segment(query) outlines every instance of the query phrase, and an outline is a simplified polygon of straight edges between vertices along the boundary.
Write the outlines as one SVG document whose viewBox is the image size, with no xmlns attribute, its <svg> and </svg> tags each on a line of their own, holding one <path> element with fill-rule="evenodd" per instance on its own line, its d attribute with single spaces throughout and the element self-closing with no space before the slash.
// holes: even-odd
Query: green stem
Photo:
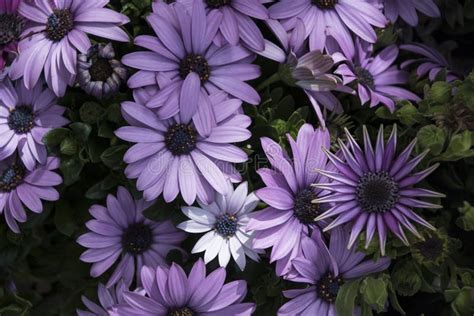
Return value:
<svg viewBox="0 0 474 316">
<path fill-rule="evenodd" d="M 278 72 L 268 78 L 257 87 L 257 91 L 261 91 L 272 84 L 277 82 L 281 80 L 281 79 Z"/>
</svg>

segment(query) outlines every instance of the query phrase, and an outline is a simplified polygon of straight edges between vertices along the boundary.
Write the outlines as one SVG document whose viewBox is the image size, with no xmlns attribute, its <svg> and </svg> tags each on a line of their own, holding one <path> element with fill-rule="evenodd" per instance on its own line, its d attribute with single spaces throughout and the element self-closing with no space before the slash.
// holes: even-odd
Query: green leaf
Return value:
<svg viewBox="0 0 474 316">
<path fill-rule="evenodd" d="M 66 185 L 70 185 L 77 181 L 78 180 L 84 164 L 83 162 L 76 158 L 71 158 L 67 159 L 62 159 L 60 169 L 64 177 L 64 184 Z"/>
<path fill-rule="evenodd" d="M 474 207 L 470 203 L 465 201 L 463 207 L 458 208 L 459 212 L 463 215 L 456 220 L 456 224 L 462 229 L 466 231 L 473 231 L 474 229 Z"/>
<path fill-rule="evenodd" d="M 86 102 L 81 106 L 80 111 L 80 117 L 82 121 L 89 124 L 93 124 L 97 122 L 105 112 L 101 105 L 95 102 Z"/>
<path fill-rule="evenodd" d="M 118 169 L 122 166 L 123 162 L 123 157 L 129 146 L 125 145 L 118 145 L 109 148 L 104 151 L 101 156 L 101 159 L 104 164 L 113 170 Z"/>
<path fill-rule="evenodd" d="M 77 152 L 78 146 L 76 139 L 75 139 L 72 137 L 67 137 L 61 142 L 60 147 L 60 152 L 65 155 L 71 156 L 75 154 Z"/>
<path fill-rule="evenodd" d="M 82 142 L 86 142 L 88 139 L 92 129 L 90 125 L 88 124 L 83 123 L 79 122 L 75 122 L 70 125 L 70 127 L 72 130 L 75 136 L 78 140 Z"/>
<path fill-rule="evenodd" d="M 444 129 L 439 128 L 434 125 L 428 125 L 423 127 L 418 131 L 417 136 L 419 145 L 424 149 L 429 149 L 432 155 L 439 155 L 443 149 L 446 139 L 446 134 Z"/>
<path fill-rule="evenodd" d="M 55 214 L 54 219 L 55 225 L 59 232 L 67 236 L 72 236 L 76 228 L 74 209 L 67 201 L 63 200 L 58 200 L 55 205 Z"/>
<path fill-rule="evenodd" d="M 57 128 L 50 131 L 43 137 L 43 143 L 49 147 L 53 147 L 59 145 L 69 134 L 70 132 L 71 131 L 65 128 Z"/>
<path fill-rule="evenodd" d="M 403 262 L 399 262 L 395 264 L 391 277 L 393 286 L 396 291 L 399 295 L 406 296 L 411 296 L 417 293 L 421 289 L 422 283 L 422 278 L 418 273 L 414 263 L 410 261 Z"/>
<path fill-rule="evenodd" d="M 438 81 L 434 83 L 433 84 L 427 96 L 428 100 L 437 103 L 446 103 L 450 101 L 451 97 L 451 92 L 452 88 L 450 84 L 444 81 Z"/>
<path fill-rule="evenodd" d="M 422 121 L 423 116 L 419 113 L 417 109 L 411 102 L 407 101 L 401 101 L 402 107 L 396 113 L 397 116 L 402 123 L 409 126 L 413 125 Z"/>
<path fill-rule="evenodd" d="M 361 288 L 361 293 L 364 300 L 367 304 L 374 308 L 377 312 L 381 312 L 384 308 L 387 300 L 388 299 L 387 286 L 385 282 L 382 278 L 367 277 L 362 281 Z"/>
<path fill-rule="evenodd" d="M 343 284 L 338 293 L 336 300 L 336 308 L 338 316 L 352 316 L 355 304 L 355 300 L 358 294 L 361 281 L 360 279 L 356 279 L 358 280 L 353 280 Z"/>
</svg>

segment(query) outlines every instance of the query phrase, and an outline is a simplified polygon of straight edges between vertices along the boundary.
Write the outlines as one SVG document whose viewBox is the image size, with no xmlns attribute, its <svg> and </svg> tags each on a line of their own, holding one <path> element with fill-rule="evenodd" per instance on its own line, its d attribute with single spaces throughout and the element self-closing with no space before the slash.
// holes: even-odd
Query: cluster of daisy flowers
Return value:
<svg viewBox="0 0 474 316">
<path fill-rule="evenodd" d="M 345 140 L 338 140 L 337 152 L 331 151 L 331 138 L 325 123 L 327 112 L 343 112 L 339 93 L 356 95 L 362 104 L 372 108 L 381 104 L 393 112 L 398 100 L 420 101 L 418 96 L 404 87 L 408 82 L 408 67 L 419 62 L 416 75 L 434 80 L 449 64 L 441 54 L 422 44 L 392 45 L 375 52 L 376 30 L 399 18 L 412 26 L 418 23 L 417 11 L 435 18 L 440 12 L 432 0 L 408 1 L 401 7 L 397 0 L 283 0 L 265 5 L 259 0 L 179 0 L 170 4 L 154 0 L 151 14 L 145 17 L 154 35 L 139 35 L 132 41 L 140 49 L 118 59 L 111 43 L 92 42 L 92 36 L 120 42 L 130 41 L 123 27 L 130 19 L 106 7 L 109 1 L 85 0 L 0 0 L 0 202 L 0 210 L 12 232 L 20 233 L 19 223 L 27 221 L 25 208 L 39 214 L 43 209 L 42 201 L 57 201 L 60 193 L 54 188 L 63 182 L 55 171 L 59 166 L 59 159 L 49 156 L 42 137 L 52 129 L 68 125 L 64 108 L 55 103 L 74 84 L 101 100 L 115 95 L 124 81 L 133 92 L 133 100 L 121 103 L 121 113 L 127 124 L 114 132 L 117 137 L 132 144 L 124 156 L 126 178 L 133 180 L 142 197 L 136 199 L 124 186 L 88 210 L 92 218 L 85 224 L 87 231 L 76 239 L 86 249 L 79 259 L 89 264 L 92 278 L 108 277 L 98 288 L 99 305 L 83 296 L 88 311 L 77 310 L 78 315 L 251 315 L 257 306 L 246 302 L 247 282 L 239 280 L 226 283 L 226 267 L 233 261 L 241 271 L 246 269 L 247 257 L 257 262 L 267 254 L 278 276 L 297 283 L 304 283 L 306 288 L 284 292 L 289 301 L 280 308 L 278 315 L 335 315 L 335 299 L 343 283 L 387 269 L 391 261 L 385 254 L 387 237 L 392 234 L 408 245 L 407 231 L 422 239 L 414 223 L 436 229 L 414 209 L 439 207 L 420 198 L 438 198 L 444 195 L 415 186 L 437 168 L 437 164 L 419 172 L 416 168 L 427 153 L 412 157 L 415 140 L 403 150 L 398 149 L 396 125 L 386 141 L 383 126 L 373 140 L 364 126 L 360 143 L 346 130 Z M 235 165 L 248 161 L 248 155 L 238 144 L 250 140 L 251 119 L 243 112 L 242 103 L 258 106 L 261 100 L 258 91 L 248 82 L 262 75 L 258 66 L 252 63 L 258 55 L 278 63 L 278 73 L 263 84 L 264 88 L 278 80 L 303 91 L 314 108 L 320 127 L 304 124 L 295 139 L 288 134 L 289 152 L 270 138 L 261 138 L 261 145 L 270 165 L 256 171 L 265 185 L 252 193 Z M 182 202 L 181 212 L 189 219 L 176 226 L 171 220 L 151 221 L 143 213 L 159 199 Z M 204 253 L 189 271 L 166 258 L 173 249 L 188 257 L 181 244 L 189 234 L 201 234 L 191 253 Z M 367 249 L 376 236 L 381 256 L 375 261 L 356 248 L 363 234 Z M 397 66 L 400 49 L 422 56 Z M 264 25 L 276 36 L 277 44 L 265 39 L 257 23 Z M 221 267 L 207 274 L 206 265 L 215 259 Z M 455 73 L 447 72 L 449 81 L 456 79 Z"/>
</svg>

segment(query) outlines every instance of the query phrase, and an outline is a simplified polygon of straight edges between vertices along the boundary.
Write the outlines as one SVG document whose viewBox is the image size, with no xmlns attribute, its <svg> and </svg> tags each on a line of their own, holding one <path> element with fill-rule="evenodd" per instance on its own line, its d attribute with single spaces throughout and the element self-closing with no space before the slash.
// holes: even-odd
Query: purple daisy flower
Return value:
<svg viewBox="0 0 474 316">
<path fill-rule="evenodd" d="M 126 65 L 141 70 L 129 79 L 128 84 L 130 88 L 135 88 L 158 84 L 163 78 L 171 79 L 171 83 L 164 88 L 160 86 L 161 90 L 146 103 L 148 107 L 157 108 L 165 106 L 173 106 L 175 110 L 163 111 L 169 114 L 166 118 L 171 117 L 179 111 L 183 121 L 189 121 L 204 102 L 202 95 L 222 91 L 251 104 L 257 105 L 260 101 L 260 95 L 249 85 L 244 82 L 259 77 L 260 71 L 258 66 L 250 64 L 254 54 L 240 45 L 233 46 L 228 44 L 218 48 L 212 41 L 222 21 L 222 14 L 217 12 L 211 16 L 206 16 L 203 1 L 195 0 L 193 4 L 192 16 L 181 3 L 176 3 L 172 6 L 160 2 L 155 4 L 156 11 L 146 18 L 158 37 L 140 36 L 135 39 L 135 44 L 151 50 L 131 53 L 123 57 L 122 62 Z M 213 115 L 209 112 L 207 116 Z"/>
<path fill-rule="evenodd" d="M 450 66 L 446 58 L 435 49 L 431 47 L 424 44 L 418 43 L 400 45 L 400 49 L 407 51 L 423 56 L 422 58 L 415 59 L 411 59 L 406 61 L 401 64 L 401 68 L 405 69 L 412 65 L 412 64 L 419 63 L 419 66 L 417 68 L 416 73 L 419 78 L 423 77 L 427 74 L 430 81 L 434 81 L 439 73 L 446 70 L 446 81 L 450 82 L 459 79 L 459 78 L 455 73 L 450 70 Z"/>
<path fill-rule="evenodd" d="M 246 226 L 249 220 L 249 213 L 255 209 L 259 201 L 253 192 L 247 196 L 248 190 L 247 182 L 243 182 L 234 190 L 232 184 L 229 182 L 230 189 L 227 195 L 216 194 L 216 201 L 208 205 L 203 204 L 198 200 L 200 207 L 186 206 L 181 208 L 182 212 L 191 219 L 178 225 L 178 228 L 190 233 L 207 233 L 198 240 L 191 253 L 205 252 L 204 260 L 206 264 L 218 256 L 220 266 L 225 268 L 232 257 L 242 271 L 245 269 L 246 261 L 246 255 L 255 261 L 259 261 L 258 252 L 251 249 L 252 233 L 247 232 Z"/>
<path fill-rule="evenodd" d="M 419 11 L 425 15 L 433 18 L 440 17 L 440 12 L 438 7 L 433 0 L 372 0 L 372 2 L 380 3 L 384 8 L 384 12 L 386 17 L 393 23 L 395 23 L 399 17 L 411 26 L 416 26 L 418 23 L 418 16 L 416 11 Z"/>
<path fill-rule="evenodd" d="M 0 91 L 0 133 L 2 136 L 0 139 L 0 160 L 12 155 L 17 149 L 20 157 L 23 163 L 29 170 L 33 170 L 37 162 L 43 164 L 46 162 L 47 152 L 42 139 L 45 134 L 51 130 L 68 124 L 68 120 L 62 116 L 66 108 L 56 105 L 57 99 L 53 92 L 49 89 L 44 87 L 43 82 L 39 81 L 30 91 L 25 86 L 23 80 L 19 80 L 13 85 L 9 79 L 5 79 L 0 85 L 4 87 Z"/>
<path fill-rule="evenodd" d="M 55 201 L 59 199 L 59 194 L 54 187 L 62 183 L 62 178 L 56 173 L 52 171 L 59 168 L 59 159 L 51 157 L 47 157 L 45 165 L 38 165 L 31 171 L 27 170 L 14 155 L 4 160 L 0 161 L 0 213 L 4 213 L 6 223 L 13 232 L 20 233 L 17 222 L 21 223 L 26 222 L 27 218 L 24 206 L 34 213 L 41 213 L 43 210 L 42 200 L 49 201 Z"/>
<path fill-rule="evenodd" d="M 310 316 L 314 315 L 323 316 L 336 316 L 335 302 L 339 289 L 345 282 L 385 270 L 390 266 L 390 259 L 384 256 L 376 261 L 370 260 L 364 260 L 365 254 L 357 251 L 354 245 L 349 250 L 345 247 L 350 234 L 344 229 L 336 229 L 330 234 L 329 250 L 316 232 L 311 238 L 305 236 L 302 241 L 302 255 L 292 261 L 296 274 L 291 280 L 295 282 L 304 283 L 310 286 L 303 289 L 288 290 L 283 292 L 284 296 L 291 299 L 278 310 L 278 316 L 293 315 Z"/>
<path fill-rule="evenodd" d="M 255 309 L 255 303 L 242 303 L 247 293 L 247 283 L 242 280 L 233 281 L 225 284 L 226 272 L 224 268 L 218 268 L 206 277 L 206 269 L 203 260 L 199 259 L 194 265 L 188 277 L 180 266 L 173 263 L 169 270 L 159 266 L 156 270 L 145 266 L 141 272 L 141 280 L 147 295 L 145 296 L 132 292 L 124 292 L 124 298 L 133 310 L 133 315 L 154 315 L 158 316 L 177 315 L 204 315 L 208 316 L 239 315 L 244 316 L 251 315 Z M 130 315 L 119 310 L 119 315 Z"/>
<path fill-rule="evenodd" d="M 24 77 L 26 88 L 34 87 L 43 71 L 49 87 L 54 91 L 57 96 L 63 96 L 66 90 L 67 84 L 72 85 L 75 79 L 77 64 L 77 51 L 86 54 L 91 45 L 87 34 L 124 42 L 128 42 L 128 35 L 119 27 L 129 22 L 128 17 L 103 7 L 110 1 L 84 0 L 35 0 L 21 3 L 18 10 L 21 15 L 31 21 L 23 33 L 27 37 L 20 42 L 19 47 L 21 53 L 12 65 L 10 74 L 13 79 Z"/>
<path fill-rule="evenodd" d="M 6 64 L 12 57 L 16 57 L 18 50 L 18 41 L 24 25 L 24 21 L 17 13 L 18 7 L 21 1 L 22 0 L 0 0 L 0 72 L 5 68 Z"/>
<path fill-rule="evenodd" d="M 349 147 L 339 139 L 339 143 L 343 156 L 343 160 L 326 150 L 328 157 L 335 166 L 337 172 L 320 170 L 321 174 L 333 180 L 332 183 L 315 184 L 316 187 L 327 190 L 331 193 L 314 201 L 316 203 L 333 203 L 333 207 L 319 216 L 316 220 L 337 216 L 324 230 L 326 231 L 351 221 L 352 225 L 351 235 L 348 247 L 354 244 L 362 230 L 366 228 L 366 248 L 369 245 L 376 231 L 378 232 L 381 252 L 384 256 L 387 232 L 390 231 L 406 244 L 409 244 L 402 227 L 407 229 L 420 238 L 422 238 L 411 221 L 415 222 L 434 230 L 433 226 L 414 212 L 412 208 L 440 208 L 441 206 L 420 200 L 420 197 L 441 197 L 445 195 L 432 191 L 413 187 L 413 185 L 423 180 L 437 168 L 439 164 L 434 165 L 425 170 L 414 173 L 414 169 L 426 155 L 428 150 L 410 160 L 410 155 L 416 144 L 416 139 L 411 142 L 403 152 L 396 154 L 397 132 L 395 125 L 386 145 L 384 142 L 382 125 L 378 133 L 375 149 L 372 145 L 365 125 L 363 129 L 364 141 L 364 150 L 362 150 L 351 135 L 346 129 Z"/>
<path fill-rule="evenodd" d="M 204 203 L 208 204 L 214 202 L 214 191 L 224 195 L 228 193 L 227 179 L 233 182 L 241 182 L 241 176 L 231 163 L 244 163 L 248 158 L 246 152 L 231 143 L 241 142 L 250 138 L 251 134 L 247 129 L 252 122 L 248 116 L 238 113 L 242 103 L 236 99 L 227 99 L 226 93 L 218 92 L 209 96 L 205 93 L 200 93 L 205 103 L 194 116 L 193 121 L 183 119 L 180 113 L 166 120 L 161 120 L 157 114 L 142 104 L 151 96 L 156 89 L 151 88 L 134 93 L 136 102 L 122 102 L 122 112 L 124 117 L 131 126 L 122 127 L 115 132 L 119 138 L 136 144 L 129 149 L 124 157 L 124 161 L 129 164 L 125 170 L 126 176 L 131 179 L 137 179 L 137 189 L 144 192 L 145 200 L 153 200 L 162 193 L 166 202 L 173 201 L 180 192 L 186 204 L 192 205 L 197 197 Z M 191 99 L 184 99 L 185 103 L 189 103 Z M 205 111 L 201 111 L 205 107 L 210 107 Z"/>
<path fill-rule="evenodd" d="M 212 17 L 217 16 L 217 12 L 222 13 L 222 20 L 219 26 L 219 31 L 216 35 L 213 40 L 216 45 L 221 46 L 226 44 L 237 45 L 240 41 L 248 48 L 256 52 L 264 50 L 264 38 L 260 30 L 252 19 L 253 18 L 260 20 L 266 20 L 269 18 L 267 9 L 260 0 L 201 0 L 207 9 L 208 15 Z M 194 0 L 177 0 L 191 10 Z M 157 7 L 154 11 L 159 10 Z"/>
<path fill-rule="evenodd" d="M 391 66 L 397 58 L 399 51 L 396 45 L 392 45 L 387 47 L 374 57 L 372 57 L 373 49 L 372 45 L 366 42 L 356 41 L 356 54 L 353 60 L 339 66 L 335 72 L 343 76 L 344 84 L 348 84 L 356 80 L 358 91 L 358 95 L 362 104 L 365 104 L 370 101 L 370 107 L 374 107 L 381 103 L 388 107 L 392 113 L 395 109 L 395 101 L 404 100 L 419 101 L 420 99 L 417 95 L 405 89 L 399 87 L 396 85 L 407 84 L 409 75 L 406 71 L 400 71 L 396 65 Z"/>
<path fill-rule="evenodd" d="M 373 5 L 364 0 L 281 0 L 269 8 L 270 17 L 274 19 L 284 20 L 283 22 L 287 29 L 291 29 L 295 24 L 297 19 L 301 19 L 305 25 L 305 38 L 309 38 L 310 51 L 317 50 L 323 51 L 326 46 L 326 41 L 328 37 L 334 38 L 338 43 L 347 56 L 353 56 L 354 52 L 354 46 L 352 33 L 364 40 L 371 43 L 376 43 L 377 37 L 373 26 L 381 28 L 385 27 L 387 21 L 382 12 Z"/>
<path fill-rule="evenodd" d="M 303 22 L 298 19 L 293 30 L 290 34 L 285 30 L 279 21 L 269 19 L 266 23 L 272 31 L 279 41 L 283 49 L 265 39 L 265 50 L 257 53 L 265 57 L 276 61 L 280 63 L 279 72 L 267 80 L 268 84 L 273 83 L 274 79 L 283 80 L 286 84 L 303 89 L 312 104 L 315 111 L 322 126 L 325 127 L 325 116 L 321 108 L 340 113 L 343 111 L 341 102 L 334 95 L 330 90 L 348 93 L 355 93 L 352 89 L 344 86 L 341 79 L 330 72 L 335 63 L 346 59 L 339 53 L 335 53 L 331 56 L 323 54 L 318 50 L 307 52 L 303 45 L 304 41 L 305 28 Z"/>
<path fill-rule="evenodd" d="M 326 167 L 327 158 L 321 148 L 330 148 L 330 137 L 327 130 L 315 129 L 310 124 L 305 124 L 300 129 L 296 142 L 288 136 L 293 155 L 291 160 L 279 145 L 270 139 L 266 138 L 261 139 L 263 149 L 273 168 L 262 168 L 257 171 L 266 186 L 256 192 L 257 196 L 269 206 L 263 210 L 252 213 L 246 229 L 255 231 L 253 245 L 254 249 L 262 249 L 273 247 L 270 258 L 270 262 L 277 261 L 276 270 L 278 275 L 285 275 L 291 267 L 291 260 L 295 258 L 299 251 L 302 237 L 318 227 L 314 221 L 317 216 L 321 214 L 325 207 L 311 202 L 316 198 L 327 193 L 311 185 L 317 182 L 323 182 L 323 177 L 314 170 Z"/>
<path fill-rule="evenodd" d="M 87 311 L 76 309 L 77 316 L 118 316 L 117 311 L 117 305 L 124 302 L 123 295 L 124 291 L 128 291 L 128 287 L 122 282 L 119 282 L 115 287 L 107 288 L 101 283 L 99 283 L 97 292 L 100 305 L 97 304 L 86 297 L 82 295 L 81 299 L 83 303 L 88 309 Z"/>
<path fill-rule="evenodd" d="M 93 263 L 90 273 L 92 277 L 98 277 L 111 267 L 116 261 L 120 260 L 106 285 L 108 288 L 122 280 L 128 287 L 133 281 L 136 272 L 137 279 L 142 266 L 146 265 L 152 267 L 160 265 L 167 265 L 166 258 L 169 251 L 175 249 L 181 250 L 178 245 L 187 237 L 185 233 L 176 229 L 171 221 L 155 222 L 146 219 L 142 212 L 154 203 L 141 200 L 134 200 L 128 191 L 123 187 L 118 187 L 117 198 L 110 193 L 107 197 L 107 206 L 94 205 L 88 210 L 94 218 L 86 223 L 87 228 L 91 231 L 80 236 L 76 241 L 81 245 L 89 249 L 84 252 L 80 258 L 83 262 Z"/>
</svg>

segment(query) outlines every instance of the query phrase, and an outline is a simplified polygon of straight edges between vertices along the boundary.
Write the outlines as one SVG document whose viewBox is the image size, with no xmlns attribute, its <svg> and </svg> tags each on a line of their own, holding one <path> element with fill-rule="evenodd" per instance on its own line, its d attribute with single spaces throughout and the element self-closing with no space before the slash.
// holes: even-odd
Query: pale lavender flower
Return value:
<svg viewBox="0 0 474 316">
<path fill-rule="evenodd" d="M 404 243 L 409 245 L 403 229 L 407 229 L 417 237 L 421 238 L 412 221 L 434 230 L 433 226 L 414 212 L 412 208 L 440 208 L 441 206 L 418 199 L 424 197 L 440 198 L 445 195 L 429 190 L 412 187 L 417 183 L 423 180 L 435 170 L 439 164 L 434 165 L 422 171 L 414 172 L 415 167 L 421 162 L 428 152 L 426 151 L 410 160 L 410 155 L 416 144 L 416 139 L 409 144 L 400 154 L 396 152 L 397 135 L 395 126 L 386 144 L 382 126 L 378 133 L 375 148 L 373 147 L 367 130 L 364 125 L 364 149 L 361 148 L 346 129 L 346 134 L 348 141 L 348 146 L 340 140 L 339 144 L 343 155 L 342 159 L 326 150 L 327 156 L 334 165 L 337 171 L 318 170 L 321 174 L 333 180 L 331 183 L 314 184 L 319 188 L 332 192 L 326 196 L 316 199 L 314 203 L 333 203 L 333 207 L 316 218 L 320 220 L 336 217 L 324 230 L 326 231 L 338 226 L 348 223 L 352 224 L 351 234 L 348 244 L 348 248 L 354 244 L 362 231 L 366 228 L 366 248 L 370 243 L 377 230 L 381 252 L 384 256 L 387 234 L 390 230 L 395 235 Z"/>
<path fill-rule="evenodd" d="M 110 287 L 122 280 L 128 287 L 132 283 L 136 273 L 138 281 L 141 267 L 145 265 L 155 268 L 159 265 L 167 266 L 166 257 L 169 251 L 176 249 L 182 251 L 179 245 L 185 238 L 186 234 L 175 227 L 171 221 L 156 222 L 146 219 L 142 213 L 154 203 L 141 200 L 134 200 L 129 192 L 123 187 L 118 187 L 117 197 L 111 194 L 107 196 L 106 207 L 95 204 L 89 210 L 94 219 L 87 221 L 86 226 L 90 231 L 80 236 L 76 241 L 81 245 L 88 248 L 79 259 L 85 262 L 92 263 L 90 273 L 92 277 L 98 277 L 104 273 L 113 266 L 115 262 L 119 261 L 108 281 L 106 286 Z"/>
<path fill-rule="evenodd" d="M 418 11 L 429 17 L 433 18 L 440 17 L 440 12 L 438 7 L 434 0 L 369 0 L 372 2 L 383 6 L 385 16 L 393 23 L 395 23 L 399 17 L 411 26 L 415 26 L 418 24 L 419 20 L 417 12 Z"/>
<path fill-rule="evenodd" d="M 193 248 L 192 253 L 205 252 L 204 259 L 206 264 L 218 256 L 220 267 L 226 267 L 232 257 L 243 272 L 245 268 L 247 256 L 255 261 L 259 261 L 258 253 L 252 249 L 252 233 L 247 232 L 246 226 L 249 220 L 249 213 L 255 209 L 259 201 L 253 192 L 248 195 L 248 187 L 247 182 L 243 182 L 234 190 L 231 183 L 228 195 L 216 194 L 216 201 L 208 205 L 203 204 L 198 200 L 200 207 L 186 206 L 181 208 L 182 212 L 191 220 L 179 224 L 178 227 L 189 233 L 206 233 L 201 237 Z"/>
<path fill-rule="evenodd" d="M 81 300 L 88 310 L 82 310 L 78 309 L 76 310 L 77 316 L 115 316 L 119 315 L 116 313 L 117 305 L 124 302 L 123 295 L 124 291 L 128 291 L 128 287 L 122 282 L 119 282 L 117 285 L 110 288 L 106 288 L 102 283 L 99 283 L 97 292 L 100 305 L 92 301 L 85 296 L 81 296 Z"/>
</svg>

